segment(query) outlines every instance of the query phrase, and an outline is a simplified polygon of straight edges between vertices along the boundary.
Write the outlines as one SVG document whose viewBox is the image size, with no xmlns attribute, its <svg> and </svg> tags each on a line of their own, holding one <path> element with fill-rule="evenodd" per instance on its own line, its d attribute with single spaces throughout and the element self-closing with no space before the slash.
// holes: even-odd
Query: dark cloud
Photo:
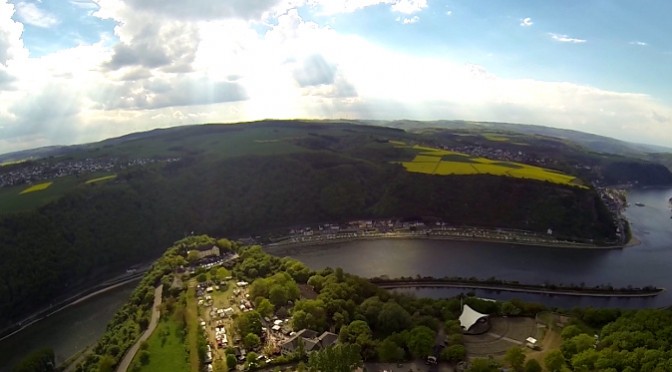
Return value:
<svg viewBox="0 0 672 372">
<path fill-rule="evenodd" d="M 136 68 L 129 71 L 127 71 L 121 76 L 120 80 L 125 81 L 135 81 L 140 80 L 147 79 L 152 77 L 152 74 L 150 70 L 143 68 Z"/>
<path fill-rule="evenodd" d="M 33 138 L 47 138 L 49 143 L 69 143 L 76 132 L 79 124 L 78 114 L 81 103 L 77 96 L 69 92 L 69 88 L 56 85 L 48 85 L 40 93 L 28 95 L 9 108 L 9 112 L 13 115 L 13 120 L 6 120 L 0 135 L 3 139 L 28 137 Z"/>
<path fill-rule="evenodd" d="M 125 2 L 135 9 L 147 10 L 153 13 L 181 19 L 206 20 L 225 18 L 257 19 L 261 17 L 264 12 L 269 10 L 274 6 L 280 2 L 280 0 L 221 0 L 217 1 L 209 0 L 192 0 L 188 1 L 180 0 L 128 0 Z"/>
<path fill-rule="evenodd" d="M 321 55 L 312 55 L 304 60 L 300 67 L 294 71 L 294 77 L 298 84 L 302 87 L 333 84 L 337 70 L 336 66 L 327 62 Z"/>
</svg>

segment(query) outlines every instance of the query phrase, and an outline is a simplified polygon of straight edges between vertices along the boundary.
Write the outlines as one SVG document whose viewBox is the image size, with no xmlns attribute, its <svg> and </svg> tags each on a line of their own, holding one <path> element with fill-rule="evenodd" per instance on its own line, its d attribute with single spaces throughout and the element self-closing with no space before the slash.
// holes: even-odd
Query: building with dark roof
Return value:
<svg viewBox="0 0 672 372">
<path fill-rule="evenodd" d="M 306 352 L 321 350 L 336 343 L 338 339 L 338 335 L 327 331 L 318 336 L 318 332 L 308 329 L 302 329 L 295 334 L 288 340 L 280 344 L 281 353 L 284 355 L 290 354 L 299 349 L 301 343 L 303 343 L 303 350 Z"/>
</svg>

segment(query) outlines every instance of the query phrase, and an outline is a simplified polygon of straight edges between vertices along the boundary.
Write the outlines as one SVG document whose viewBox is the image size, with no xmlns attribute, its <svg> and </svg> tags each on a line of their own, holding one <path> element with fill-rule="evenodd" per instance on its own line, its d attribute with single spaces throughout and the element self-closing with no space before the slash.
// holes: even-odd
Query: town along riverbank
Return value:
<svg viewBox="0 0 672 372">
<path fill-rule="evenodd" d="M 360 240 L 395 239 L 446 240 L 452 241 L 498 243 L 513 245 L 522 245 L 561 248 L 588 249 L 620 249 L 627 245 L 617 244 L 605 244 L 601 245 L 592 243 L 557 239 L 550 234 L 545 235 L 527 231 L 500 229 L 491 229 L 472 227 L 434 227 L 419 229 L 405 229 L 383 232 L 367 230 L 363 230 L 335 233 L 323 233 L 288 236 L 264 246 L 270 250 L 345 243 Z M 629 246 L 632 240 L 626 244 Z"/>
</svg>

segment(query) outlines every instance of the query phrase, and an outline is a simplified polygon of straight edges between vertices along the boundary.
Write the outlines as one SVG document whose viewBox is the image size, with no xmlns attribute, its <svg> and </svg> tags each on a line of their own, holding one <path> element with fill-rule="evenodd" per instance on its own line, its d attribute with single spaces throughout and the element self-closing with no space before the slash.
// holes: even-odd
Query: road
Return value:
<svg viewBox="0 0 672 372">
<path fill-rule="evenodd" d="M 128 369 L 135 355 L 139 349 L 142 342 L 146 341 L 156 328 L 160 317 L 160 307 L 162 300 L 162 285 L 160 285 L 155 289 L 154 298 L 154 302 L 152 308 L 152 313 L 150 322 L 148 327 L 135 344 L 127 352 L 117 368 L 116 372 L 126 372 Z"/>
<path fill-rule="evenodd" d="M 386 289 L 407 288 L 418 288 L 422 287 L 435 288 L 440 287 L 474 289 L 481 289 L 502 291 L 545 294 L 554 295 L 582 296 L 587 297 L 617 297 L 621 298 L 636 297 L 654 297 L 666 290 L 661 287 L 659 291 L 655 291 L 640 293 L 634 292 L 630 293 L 618 292 L 594 292 L 589 288 L 572 291 L 573 290 L 553 289 L 541 289 L 527 288 L 521 285 L 517 287 L 513 285 L 499 284 L 450 282 L 438 280 L 436 281 L 399 281 L 377 282 L 375 283 L 378 287 Z"/>
</svg>

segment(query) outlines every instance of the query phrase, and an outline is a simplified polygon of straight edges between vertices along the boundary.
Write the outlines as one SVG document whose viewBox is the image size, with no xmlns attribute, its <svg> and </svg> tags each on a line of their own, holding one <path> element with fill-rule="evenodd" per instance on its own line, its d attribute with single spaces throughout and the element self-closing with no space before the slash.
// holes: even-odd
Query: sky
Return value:
<svg viewBox="0 0 672 372">
<path fill-rule="evenodd" d="M 672 22 L 672 0 L 576 0 L 554 1 L 510 0 L 7 0 L 0 0 L 0 153 L 44 146 L 83 143 L 155 128 L 200 123 L 225 123 L 270 118 L 412 120 L 463 120 L 523 123 L 578 130 L 636 142 L 672 146 Z"/>
</svg>

